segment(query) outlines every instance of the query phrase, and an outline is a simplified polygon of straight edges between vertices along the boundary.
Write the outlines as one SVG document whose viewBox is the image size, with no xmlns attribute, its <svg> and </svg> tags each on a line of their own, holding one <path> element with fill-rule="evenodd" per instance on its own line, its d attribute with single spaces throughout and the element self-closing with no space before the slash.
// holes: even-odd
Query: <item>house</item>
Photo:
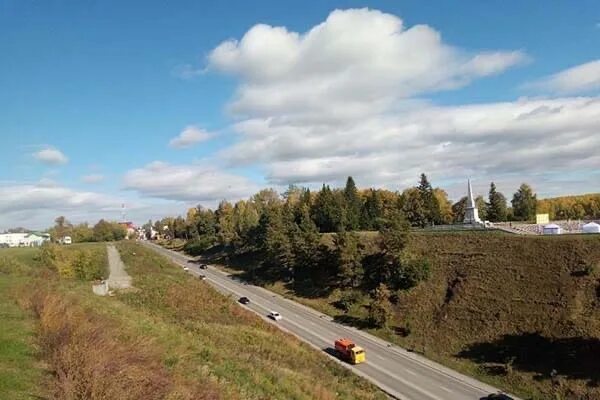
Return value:
<svg viewBox="0 0 600 400">
<path fill-rule="evenodd" d="M 50 240 L 50 235 L 45 233 L 29 232 L 25 232 L 23 233 L 8 233 L 0 234 L 0 244 L 5 244 L 11 247 L 32 247 L 41 246 L 45 242 Z"/>
</svg>

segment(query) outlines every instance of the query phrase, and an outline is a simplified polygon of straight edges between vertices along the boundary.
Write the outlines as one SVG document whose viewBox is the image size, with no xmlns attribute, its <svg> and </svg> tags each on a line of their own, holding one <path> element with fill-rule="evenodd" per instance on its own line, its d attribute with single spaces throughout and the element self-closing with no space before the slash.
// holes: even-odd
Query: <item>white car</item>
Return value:
<svg viewBox="0 0 600 400">
<path fill-rule="evenodd" d="M 189 271 L 189 267 L 185 266 L 183 266 L 183 270 L 185 271 Z"/>
<path fill-rule="evenodd" d="M 278 312 L 274 311 L 270 311 L 268 315 L 268 317 L 276 321 L 278 321 L 282 320 L 282 317 Z"/>
</svg>

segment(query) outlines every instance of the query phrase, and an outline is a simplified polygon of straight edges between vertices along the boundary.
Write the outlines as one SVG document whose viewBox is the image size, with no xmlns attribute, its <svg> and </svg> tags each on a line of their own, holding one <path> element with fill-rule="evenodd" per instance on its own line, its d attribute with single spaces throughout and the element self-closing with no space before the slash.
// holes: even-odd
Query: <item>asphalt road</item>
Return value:
<svg viewBox="0 0 600 400">
<path fill-rule="evenodd" d="M 316 348 L 329 354 L 336 338 L 349 337 L 366 350 L 367 362 L 353 366 L 333 358 L 349 369 L 372 382 L 393 397 L 404 400 L 477 400 L 491 393 L 499 392 L 495 388 L 447 368 L 362 331 L 333 322 L 330 317 L 268 291 L 263 288 L 243 283 L 223 271 L 211 266 L 204 270 L 200 270 L 192 258 L 147 242 L 142 243 L 171 259 L 177 264 L 189 267 L 189 273 L 205 275 L 208 282 L 223 293 L 233 295 L 235 299 L 245 296 L 252 300 L 250 304 L 243 306 L 255 312 L 267 320 L 266 316 L 270 310 L 279 312 L 284 319 L 273 323 Z"/>
</svg>

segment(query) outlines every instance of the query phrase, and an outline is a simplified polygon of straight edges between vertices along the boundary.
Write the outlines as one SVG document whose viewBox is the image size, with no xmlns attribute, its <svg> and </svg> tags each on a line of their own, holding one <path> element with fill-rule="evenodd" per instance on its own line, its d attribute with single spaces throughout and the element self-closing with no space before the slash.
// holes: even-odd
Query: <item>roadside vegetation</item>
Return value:
<svg viewBox="0 0 600 400">
<path fill-rule="evenodd" d="M 9 282 L 10 293 L 0 298 L 0 310 L 7 309 L 16 316 L 14 341 L 24 345 L 22 360 L 11 365 L 8 347 L 2 347 L 0 377 L 6 380 L 18 378 L 22 389 L 0 398 L 28 398 L 31 393 L 51 399 L 310 399 L 385 399 L 383 393 L 314 349 L 285 334 L 217 292 L 203 282 L 194 278 L 152 251 L 134 243 L 122 242 L 117 245 L 135 286 L 112 297 L 98 297 L 92 294 L 90 281 L 105 267 L 106 257 L 95 257 L 96 252 L 105 251 L 105 244 L 92 244 L 36 249 L 11 249 L 1 252 L 11 259 L 0 264 L 2 283 Z M 89 252 L 89 262 L 80 262 L 82 252 Z M 21 374 L 18 368 L 27 369 L 28 374 Z"/>
<path fill-rule="evenodd" d="M 504 233 L 463 231 L 440 233 L 416 228 L 463 220 L 466 199 L 450 205 L 441 189 L 433 187 L 423 174 L 418 185 L 401 193 L 370 189 L 359 191 L 350 177 L 344 189 L 332 189 L 325 185 L 315 194 L 307 189 L 292 187 L 282 196 L 271 190 L 263 190 L 248 200 L 231 204 L 223 201 L 215 211 L 197 207 L 189 210 L 186 217 L 166 218 L 153 225 L 167 239 L 162 244 L 236 271 L 244 279 L 264 286 L 329 314 L 339 321 L 364 329 L 452 367 L 528 398 L 592 399 L 600 396 L 595 368 L 589 357 L 577 356 L 582 362 L 574 362 L 574 355 L 582 353 L 599 356 L 598 304 L 600 293 L 600 244 L 596 237 L 573 236 L 556 238 L 512 236 Z M 515 193 L 509 207 L 505 196 L 491 183 L 488 200 L 477 199 L 482 217 L 496 221 L 533 219 L 539 203 L 531 187 L 523 183 Z M 597 216 L 595 196 L 584 196 L 581 203 L 584 216 Z"/>
</svg>

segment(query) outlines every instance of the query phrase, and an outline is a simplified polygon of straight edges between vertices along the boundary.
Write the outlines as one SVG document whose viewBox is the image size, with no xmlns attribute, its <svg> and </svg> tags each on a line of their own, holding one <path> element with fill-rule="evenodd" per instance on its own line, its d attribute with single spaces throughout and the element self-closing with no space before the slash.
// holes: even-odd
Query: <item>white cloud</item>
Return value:
<svg viewBox="0 0 600 400">
<path fill-rule="evenodd" d="M 240 133 L 240 141 L 222 154 L 233 163 L 239 165 L 263 163 L 267 172 L 267 179 L 274 184 L 297 183 L 311 184 L 326 181 L 341 181 L 348 175 L 353 175 L 361 184 L 383 185 L 395 188 L 413 184 L 419 172 L 425 172 L 439 179 L 458 179 L 474 174 L 497 180 L 503 175 L 519 172 L 523 175 L 544 172 L 600 168 L 600 156 L 596 153 L 600 145 L 600 137 L 597 133 L 597 123 L 600 119 L 600 98 L 563 98 L 558 99 L 524 99 L 514 102 L 468 105 L 445 107 L 431 105 L 388 115 L 378 115 L 338 126 L 303 125 L 298 126 L 272 119 L 254 119 L 241 122 L 235 127 Z"/>
<path fill-rule="evenodd" d="M 223 199 L 233 200 L 243 198 L 252 194 L 259 189 L 257 185 L 244 177 L 216 169 L 211 166 L 198 164 L 182 165 L 174 165 L 163 162 L 157 161 L 140 168 L 132 170 L 126 173 L 124 180 L 125 189 L 135 190 L 143 196 L 171 200 L 195 202 L 213 202 Z"/>
<path fill-rule="evenodd" d="M 12 183 L 0 184 L 0 214 L 2 218 L 0 222 L 0 228 L 4 229 L 14 226 L 24 226 L 29 228 L 40 229 L 51 226 L 55 217 L 59 215 L 65 215 L 74 222 L 88 221 L 92 222 L 94 218 L 101 218 L 118 219 L 118 211 L 122 200 L 99 193 L 74 190 L 60 185 L 56 182 L 45 179 L 37 183 Z"/>
<path fill-rule="evenodd" d="M 266 180 L 275 185 L 294 183 L 316 186 L 323 182 L 342 183 L 346 176 L 353 175 L 361 186 L 373 185 L 397 189 L 416 184 L 419 173 L 425 172 L 439 185 L 463 182 L 468 175 L 486 181 L 508 179 L 518 173 L 521 180 L 536 177 L 538 182 L 555 180 L 568 169 L 584 173 L 600 166 L 600 158 L 594 151 L 600 147 L 597 123 L 600 118 L 600 99 L 593 97 L 546 99 L 520 99 L 511 102 L 440 106 L 423 99 L 428 93 L 459 88 L 476 79 L 500 73 L 510 67 L 528 61 L 527 55 L 520 51 L 499 51 L 471 52 L 446 44 L 438 31 L 424 24 L 406 28 L 398 17 L 370 9 L 333 11 L 326 21 L 301 34 L 282 27 L 255 25 L 239 40 L 227 40 L 208 55 L 208 68 L 236 76 L 240 81 L 229 110 L 237 120 L 232 127 L 239 137 L 235 144 L 220 153 L 231 166 L 258 165 L 266 172 Z M 587 175 L 590 189 L 597 182 L 599 175 Z"/>
<path fill-rule="evenodd" d="M 498 51 L 471 53 L 445 44 L 437 31 L 425 24 L 406 28 L 401 19 L 393 15 L 367 9 L 334 10 L 325 21 L 303 34 L 289 31 L 285 28 L 260 24 L 253 27 L 239 40 L 229 40 L 222 43 L 208 55 L 209 68 L 238 76 L 242 81 L 230 109 L 236 116 L 280 116 L 297 121 L 332 119 L 342 120 L 359 119 L 366 115 L 387 110 L 396 101 L 425 93 L 462 87 L 474 79 L 498 73 L 527 59 L 526 55 L 519 51 Z"/>
<path fill-rule="evenodd" d="M 205 130 L 197 127 L 193 125 L 189 125 L 176 137 L 170 140 L 169 146 L 173 148 L 182 149 L 191 147 L 196 144 L 210 139 L 213 135 Z"/>
<path fill-rule="evenodd" d="M 564 94 L 592 92 L 600 89 L 600 59 L 572 67 L 527 85 L 526 88 L 531 88 L 539 90 L 548 91 L 552 93 L 560 93 Z"/>
<path fill-rule="evenodd" d="M 68 159 L 61 151 L 55 148 L 47 147 L 33 154 L 34 157 L 41 162 L 50 165 L 62 165 L 67 163 Z"/>
<path fill-rule="evenodd" d="M 96 183 L 102 182 L 105 178 L 104 175 L 100 174 L 88 174 L 90 175 L 85 175 L 81 177 L 82 182 L 91 184 Z"/>
</svg>

